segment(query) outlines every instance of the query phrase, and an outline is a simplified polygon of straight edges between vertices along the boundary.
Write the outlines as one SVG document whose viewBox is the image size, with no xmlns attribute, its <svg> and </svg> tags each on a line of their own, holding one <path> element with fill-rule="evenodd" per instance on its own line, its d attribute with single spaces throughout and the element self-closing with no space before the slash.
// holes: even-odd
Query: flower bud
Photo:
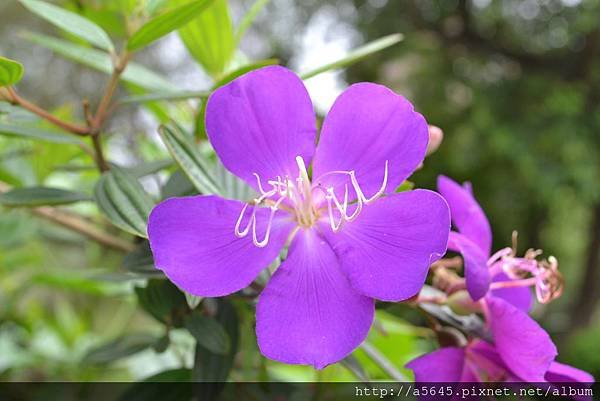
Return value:
<svg viewBox="0 0 600 401">
<path fill-rule="evenodd" d="M 471 298 L 466 290 L 460 290 L 450 295 L 447 299 L 447 304 L 450 309 L 455 313 L 459 315 L 468 315 L 474 313 L 481 311 L 480 310 L 479 304 L 471 299 Z"/>
<path fill-rule="evenodd" d="M 426 151 L 426 155 L 429 155 L 435 152 L 440 146 L 443 140 L 443 131 L 438 127 L 433 125 L 429 125 L 428 129 L 429 139 Z"/>
</svg>

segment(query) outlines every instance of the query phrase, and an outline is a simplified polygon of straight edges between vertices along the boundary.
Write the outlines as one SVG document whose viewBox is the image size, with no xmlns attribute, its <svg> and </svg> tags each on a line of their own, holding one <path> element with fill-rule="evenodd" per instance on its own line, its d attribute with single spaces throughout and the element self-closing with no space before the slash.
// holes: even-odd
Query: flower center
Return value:
<svg viewBox="0 0 600 401">
<path fill-rule="evenodd" d="M 379 190 L 368 199 L 364 194 L 357 180 L 355 170 L 343 171 L 332 171 L 324 174 L 315 180 L 318 184 L 312 184 L 304 161 L 301 156 L 297 156 L 296 161 L 299 173 L 296 178 L 292 179 L 288 176 L 277 176 L 275 180 L 268 180 L 267 183 L 271 188 L 263 186 L 260 176 L 254 172 L 260 196 L 251 202 L 244 205 L 236 222 L 234 232 L 237 237 L 242 238 L 251 234 L 254 245 L 258 247 L 265 247 L 268 243 L 275 213 L 280 209 L 292 214 L 299 227 L 309 228 L 315 225 L 322 215 L 327 212 L 331 228 L 335 232 L 339 231 L 344 222 L 355 220 L 362 211 L 363 206 L 371 203 L 384 194 L 386 188 L 388 176 L 388 163 L 386 159 L 382 184 Z M 348 181 L 344 185 L 344 192 L 343 199 L 339 199 L 333 186 L 322 186 L 321 179 L 333 175 L 341 175 Z M 270 211 L 262 238 L 260 240 L 257 230 L 257 211 L 262 206 L 268 206 Z M 247 209 L 252 204 L 252 211 L 245 227 L 241 228 Z M 323 197 L 316 196 L 315 191 L 322 191 L 326 205 L 322 205 Z M 351 199 L 349 192 L 350 186 L 354 194 Z"/>
<path fill-rule="evenodd" d="M 540 260 L 536 258 L 542 254 L 541 250 L 528 249 L 523 257 L 517 257 L 514 245 L 513 248 L 507 247 L 495 253 L 486 263 L 490 266 L 492 275 L 494 275 L 501 271 L 507 274 L 512 280 L 508 281 L 495 282 L 490 285 L 492 289 L 516 287 L 535 287 L 536 297 L 540 303 L 548 303 L 557 298 L 562 294 L 563 286 L 563 280 L 562 275 L 558 270 L 558 260 L 554 257 L 549 255 L 548 259 Z"/>
</svg>

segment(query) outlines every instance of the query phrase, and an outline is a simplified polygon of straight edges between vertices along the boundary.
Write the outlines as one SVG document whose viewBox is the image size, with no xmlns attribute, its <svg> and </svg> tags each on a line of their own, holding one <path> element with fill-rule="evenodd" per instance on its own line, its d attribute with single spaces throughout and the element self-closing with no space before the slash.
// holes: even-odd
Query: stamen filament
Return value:
<svg viewBox="0 0 600 401">
<path fill-rule="evenodd" d="M 338 198 L 333 187 L 323 188 L 318 180 L 316 185 L 311 184 L 306 165 L 302 157 L 298 155 L 295 159 L 297 164 L 299 173 L 297 178 L 291 179 L 287 176 L 280 176 L 266 181 L 272 188 L 266 189 L 257 173 L 252 173 L 257 181 L 257 188 L 260 193 L 259 197 L 253 200 L 253 205 L 245 204 L 236 222 L 234 232 L 237 237 L 241 238 L 247 236 L 252 229 L 252 240 L 255 246 L 263 247 L 268 244 L 275 214 L 277 210 L 282 209 L 293 214 L 299 226 L 312 227 L 319 219 L 320 214 L 325 211 L 318 204 L 323 198 L 319 197 L 315 204 L 313 197 L 313 190 L 318 189 L 324 192 L 331 229 L 335 232 L 339 231 L 344 222 L 355 220 L 360 214 L 364 206 L 376 200 L 385 193 L 388 177 L 388 163 L 386 159 L 382 183 L 378 191 L 367 199 L 358 181 L 354 170 L 346 171 L 332 171 L 321 176 L 320 178 L 330 175 L 340 174 L 349 177 L 350 184 L 356 195 L 355 203 L 350 196 L 348 183 L 344 184 L 343 202 Z M 257 229 L 257 211 L 261 206 L 270 206 L 270 211 L 263 238 L 259 240 Z M 249 206 L 253 208 L 246 226 L 242 229 L 242 222 Z M 349 215 L 350 204 L 356 205 L 354 209 Z M 339 218 L 335 216 L 334 208 L 339 214 Z M 274 201 L 275 194 L 280 198 Z"/>
</svg>

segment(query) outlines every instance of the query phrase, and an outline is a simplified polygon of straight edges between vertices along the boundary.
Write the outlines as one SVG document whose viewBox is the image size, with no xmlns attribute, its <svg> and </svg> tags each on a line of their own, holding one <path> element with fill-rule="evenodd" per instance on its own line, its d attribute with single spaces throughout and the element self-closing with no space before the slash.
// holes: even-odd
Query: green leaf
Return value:
<svg viewBox="0 0 600 401">
<path fill-rule="evenodd" d="M 249 72 L 266 66 L 279 64 L 279 60 L 275 58 L 267 59 L 261 60 L 248 64 L 242 66 L 228 73 L 215 84 L 212 89 L 213 91 L 218 88 Z"/>
<path fill-rule="evenodd" d="M 244 181 L 227 170 L 221 162 L 217 161 L 214 171 L 214 179 L 222 190 L 221 195 L 228 199 L 234 199 L 246 201 L 256 198 L 257 192 Z"/>
<path fill-rule="evenodd" d="M 206 91 L 189 91 L 184 92 L 158 93 L 150 93 L 142 95 L 138 95 L 126 97 L 119 101 L 124 104 L 133 103 L 141 103 L 157 101 L 182 100 L 194 99 L 197 98 L 206 99 L 209 97 L 210 93 Z"/>
<path fill-rule="evenodd" d="M 21 80 L 24 73 L 24 68 L 22 64 L 16 61 L 0 56 L 0 87 L 7 86 L 11 86 L 15 84 Z"/>
<path fill-rule="evenodd" d="M 355 49 L 341 59 L 331 63 L 326 64 L 309 71 L 299 74 L 302 79 L 307 79 L 327 71 L 346 67 L 372 54 L 380 51 L 391 46 L 401 42 L 404 38 L 403 34 L 397 33 L 380 38 Z"/>
<path fill-rule="evenodd" d="M 239 25 L 235 35 L 235 40 L 236 48 L 239 43 L 245 34 L 247 30 L 252 24 L 262 9 L 268 4 L 270 0 L 257 0 L 245 15 Z"/>
<path fill-rule="evenodd" d="M 78 37 L 100 48 L 111 52 L 114 50 L 114 46 L 106 32 L 95 23 L 77 14 L 40 0 L 19 0 L 28 10 L 51 23 L 57 27 Z"/>
<path fill-rule="evenodd" d="M 128 334 L 92 349 L 85 355 L 82 362 L 85 364 L 107 364 L 142 351 L 154 345 L 160 338 L 146 334 L 139 333 L 137 334 Z"/>
<path fill-rule="evenodd" d="M 184 296 L 185 295 L 187 303 L 190 309 L 194 309 L 201 303 L 204 298 L 202 297 L 193 295 L 186 292 L 185 292 Z"/>
<path fill-rule="evenodd" d="M 83 193 L 70 191 L 58 188 L 40 187 L 30 187 L 26 188 L 17 188 L 4 193 L 0 194 L 0 204 L 7 206 L 23 206 L 32 207 L 46 205 L 61 205 L 90 200 L 89 196 Z"/>
<path fill-rule="evenodd" d="M 166 351 L 171 343 L 170 338 L 168 332 L 164 335 L 164 336 L 157 340 L 157 341 L 153 346 L 154 351 L 158 353 L 162 353 Z"/>
<path fill-rule="evenodd" d="M 140 382 L 133 383 L 119 396 L 118 401 L 146 401 L 150 400 L 173 401 L 192 400 L 193 396 L 191 379 L 192 377 L 192 370 L 184 368 L 180 368 L 164 371 L 149 377 Z"/>
<path fill-rule="evenodd" d="M 110 296 L 115 294 L 115 290 L 120 291 L 109 283 L 100 281 L 95 277 L 85 277 L 78 271 L 76 272 L 64 270 L 59 270 L 46 273 L 37 273 L 29 278 L 30 282 L 41 286 L 45 286 L 61 292 L 69 291 L 75 293 L 99 296 Z"/>
<path fill-rule="evenodd" d="M 162 199 L 167 199 L 171 197 L 177 197 L 194 195 L 198 192 L 188 177 L 181 169 L 177 169 L 169 178 L 166 182 L 161 189 L 161 195 Z"/>
<path fill-rule="evenodd" d="M 89 67 L 108 74 L 112 74 L 113 66 L 110 55 L 105 52 L 74 44 L 70 42 L 48 36 L 35 34 L 29 32 L 24 34 L 25 39 L 49 49 L 66 58 Z M 130 62 L 121 77 L 122 80 L 139 86 L 151 91 L 156 91 L 167 92 L 177 90 L 176 86 L 163 77 L 152 71 L 134 62 Z"/>
<path fill-rule="evenodd" d="M 366 383 L 370 381 L 369 377 L 365 370 L 358 359 L 352 355 L 348 355 L 347 357 L 340 361 L 340 364 L 347 368 L 356 378 L 362 382 Z"/>
<path fill-rule="evenodd" d="M 136 51 L 146 46 L 165 35 L 173 31 L 182 27 L 190 22 L 206 9 L 214 0 L 201 0 L 189 1 L 187 3 L 167 11 L 150 20 L 134 33 L 128 41 L 127 45 L 127 49 L 131 51 Z"/>
<path fill-rule="evenodd" d="M 222 390 L 228 378 L 238 348 L 239 336 L 239 321 L 235 308 L 227 299 L 221 298 L 217 300 L 217 310 L 216 319 L 224 328 L 228 336 L 230 343 L 230 347 L 229 352 L 225 355 L 217 354 L 198 344 L 196 350 L 193 372 L 193 382 L 209 382 L 202 385 L 201 392 L 196 392 L 197 401 L 212 400 L 217 399 L 218 395 Z"/>
<path fill-rule="evenodd" d="M 182 327 L 184 323 L 183 317 L 190 312 L 185 296 L 180 290 L 167 280 L 155 279 L 150 279 L 145 287 L 136 287 L 135 290 L 140 306 L 147 312 L 160 322 L 173 327 Z"/>
<path fill-rule="evenodd" d="M 3 135 L 13 137 L 18 137 L 26 139 L 42 140 L 43 141 L 62 144 L 67 144 L 84 145 L 84 142 L 77 137 L 68 135 L 61 132 L 47 129 L 43 129 L 32 126 L 11 124 L 7 123 L 0 123 L 0 135 Z"/>
<path fill-rule="evenodd" d="M 408 181 L 410 180 L 405 180 L 399 185 L 395 192 L 402 192 L 412 190 L 415 186 L 414 182 Z"/>
<path fill-rule="evenodd" d="M 212 2 L 209 8 L 197 18 L 184 27 L 179 30 L 179 35 L 188 50 L 192 56 L 203 68 L 206 72 L 214 78 L 219 77 L 226 69 L 234 53 L 235 46 L 233 26 L 227 2 L 226 0 L 217 0 Z M 175 0 L 177 4 L 181 4 L 189 0 Z"/>
<path fill-rule="evenodd" d="M 159 132 L 163 141 L 171 154 L 184 172 L 189 178 L 197 189 L 199 191 L 204 194 L 220 194 L 221 190 L 210 175 L 211 168 L 200 153 L 198 148 L 191 136 L 187 135 L 178 127 L 173 124 L 169 126 L 160 126 Z"/>
<path fill-rule="evenodd" d="M 230 344 L 229 336 L 221 324 L 214 319 L 209 317 L 194 313 L 186 319 L 185 326 L 195 339 L 199 345 L 216 354 L 224 355 L 229 352 Z"/>
<path fill-rule="evenodd" d="M 139 178 L 143 177 L 157 173 L 174 165 L 173 159 L 164 159 L 162 160 L 157 160 L 148 162 L 144 162 L 133 167 L 128 168 L 124 169 L 134 177 Z"/>
<path fill-rule="evenodd" d="M 152 255 L 148 241 L 143 241 L 138 247 L 124 256 L 121 267 L 128 272 L 145 277 L 152 278 L 164 278 L 164 274 L 154 266 L 153 255 Z"/>
<path fill-rule="evenodd" d="M 99 208 L 110 221 L 116 226 L 135 235 L 142 237 L 146 237 L 146 222 L 150 211 L 154 205 L 153 201 L 135 178 L 124 170 L 113 165 L 111 170 L 103 175 L 96 184 L 94 196 Z"/>
</svg>

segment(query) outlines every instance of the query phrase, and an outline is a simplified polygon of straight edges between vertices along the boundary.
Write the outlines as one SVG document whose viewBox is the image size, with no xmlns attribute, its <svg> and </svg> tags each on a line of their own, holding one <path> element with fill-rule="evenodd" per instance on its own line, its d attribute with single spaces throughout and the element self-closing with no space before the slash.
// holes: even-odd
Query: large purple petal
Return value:
<svg viewBox="0 0 600 401">
<path fill-rule="evenodd" d="M 257 189 L 257 182 L 252 173 L 260 175 L 264 187 L 268 188 L 267 180 L 287 175 L 293 179 L 299 175 L 295 158 L 300 155 L 308 166 L 314 153 L 316 136 L 316 120 L 314 110 L 308 94 L 302 82 L 293 72 L 278 66 L 269 66 L 247 73 L 215 91 L 208 100 L 206 112 L 206 128 L 209 139 L 225 167 Z"/>
<path fill-rule="evenodd" d="M 548 334 L 530 317 L 524 312 L 510 303 L 500 298 L 494 297 L 487 297 L 486 301 L 489 312 L 490 324 L 497 352 L 508 367 L 522 380 L 530 382 L 544 382 L 544 376 L 557 354 L 556 348 Z"/>
<path fill-rule="evenodd" d="M 595 381 L 593 376 L 587 372 L 568 365 L 556 362 L 552 362 L 544 378 L 549 382 L 554 383 L 561 383 L 566 382 L 577 383 L 575 382 L 583 383 L 587 383 L 591 384 Z"/>
<path fill-rule="evenodd" d="M 445 347 L 437 350 L 414 359 L 405 366 L 414 371 L 416 382 L 423 382 L 427 383 L 436 382 L 456 383 L 461 381 L 465 364 L 465 353 L 464 348 L 454 347 Z"/>
<path fill-rule="evenodd" d="M 464 261 L 464 271 L 467 290 L 470 296 L 475 300 L 479 300 L 488 292 L 491 279 L 487 262 L 487 258 L 482 252 L 480 248 L 468 238 L 461 234 L 452 231 L 449 236 L 448 249 L 461 253 Z"/>
<path fill-rule="evenodd" d="M 156 206 L 151 212 L 148 223 L 148 235 L 156 266 L 163 271 L 172 282 L 189 293 L 200 296 L 220 296 L 232 293 L 245 287 L 266 267 L 278 256 L 293 226 L 290 218 L 283 214 L 275 217 L 268 245 L 263 248 L 256 247 L 250 238 L 237 238 L 234 233 L 234 227 L 244 203 L 238 201 L 226 200 L 216 196 L 193 196 L 189 197 L 167 199 Z M 269 211 L 262 208 L 257 214 L 259 240 L 263 238 Z"/>
<path fill-rule="evenodd" d="M 469 186 L 463 187 L 449 178 L 442 175 L 438 177 L 437 186 L 438 190 L 447 201 L 450 208 L 452 221 L 459 231 L 479 247 L 486 258 L 490 256 L 491 249 L 492 235 L 490 225 L 481 207 L 473 196 Z"/>
<path fill-rule="evenodd" d="M 260 296 L 257 307 L 256 316 L 257 322 L 256 329 L 258 344 L 262 353 L 269 358 L 290 364 L 310 364 L 319 369 L 342 359 L 354 350 L 366 337 L 373 319 L 374 311 L 374 301 L 360 294 L 354 290 L 341 270 L 337 258 L 330 246 L 313 230 L 300 229 L 289 248 L 288 257 L 278 269 Z"/>
<path fill-rule="evenodd" d="M 337 234 L 324 227 L 325 235 L 340 259 L 343 269 L 347 274 L 354 288 L 371 297 L 387 301 L 397 301 L 406 299 L 416 294 L 422 288 L 430 265 L 445 254 L 450 224 L 449 210 L 446 203 L 440 195 L 432 191 L 424 190 L 415 190 L 384 197 L 369 205 L 365 206 L 356 220 L 345 224 Z"/>
<path fill-rule="evenodd" d="M 550 384 L 550 391 L 560 391 L 560 387 L 559 384 L 565 383 L 569 383 L 568 390 L 573 392 L 569 398 L 579 401 L 593 401 L 593 394 L 589 393 L 587 389 L 591 387 L 594 382 L 594 377 L 588 373 L 574 367 L 556 362 L 552 362 L 548 371 L 545 376 L 545 378 Z M 543 388 L 547 390 L 547 386 Z"/>
<path fill-rule="evenodd" d="M 505 288 L 500 288 L 491 290 L 490 293 L 492 296 L 499 297 L 509 302 L 518 308 L 526 312 L 530 310 L 533 303 L 533 294 L 529 287 L 507 287 Z M 501 272 L 492 278 L 492 282 L 499 282 L 512 281 L 505 273 Z"/>
<path fill-rule="evenodd" d="M 326 173 L 338 170 L 347 171 L 354 170 L 358 181 L 366 197 L 370 197 L 379 190 L 382 184 L 386 161 L 388 161 L 388 173 L 387 192 L 391 192 L 411 174 L 424 158 L 428 140 L 428 126 L 423 116 L 416 112 L 410 102 L 383 86 L 370 83 L 360 83 L 351 86 L 338 97 L 324 121 L 315 158 L 313 173 L 314 183 L 338 188 L 341 182 L 347 182 L 347 177 L 339 174 L 318 178 Z"/>
</svg>

